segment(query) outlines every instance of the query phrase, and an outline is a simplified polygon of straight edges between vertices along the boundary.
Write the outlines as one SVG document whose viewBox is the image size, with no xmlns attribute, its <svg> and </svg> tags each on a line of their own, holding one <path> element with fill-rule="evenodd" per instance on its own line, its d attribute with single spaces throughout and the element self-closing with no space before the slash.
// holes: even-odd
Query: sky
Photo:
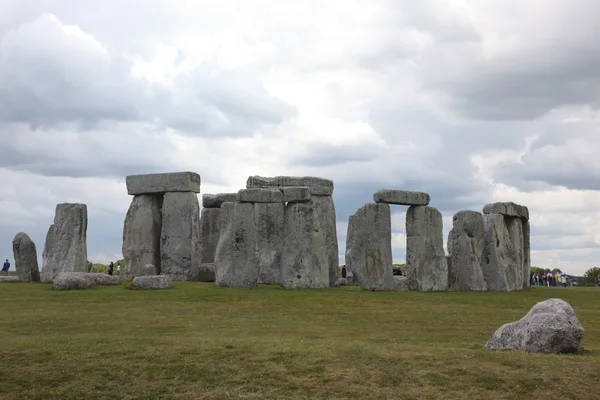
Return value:
<svg viewBox="0 0 600 400">
<path fill-rule="evenodd" d="M 125 188 L 126 175 L 191 170 L 202 175 L 201 193 L 232 192 L 244 187 L 248 176 L 307 175 L 333 179 L 341 264 L 343 263 L 348 218 L 381 188 L 426 191 L 443 215 L 445 239 L 458 210 L 481 210 L 487 202 L 512 201 L 530 207 L 532 264 L 580 275 L 600 262 L 600 4 L 597 0 L 427 0 L 253 1 L 145 0 L 143 8 L 128 0 L 0 0 L 0 257 L 13 261 L 12 238 L 22 230 L 33 238 L 40 258 L 57 203 L 76 202 L 88 204 L 88 252 L 90 261 L 106 263 L 121 258 L 123 223 L 131 199 Z M 392 218 L 394 263 L 405 262 L 405 207 L 394 205 Z"/>
</svg>

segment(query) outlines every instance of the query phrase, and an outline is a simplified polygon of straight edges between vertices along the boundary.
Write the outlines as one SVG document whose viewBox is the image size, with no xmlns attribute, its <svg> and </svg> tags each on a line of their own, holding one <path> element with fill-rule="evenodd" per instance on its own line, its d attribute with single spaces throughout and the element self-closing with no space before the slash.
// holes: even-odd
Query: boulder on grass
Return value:
<svg viewBox="0 0 600 400">
<path fill-rule="evenodd" d="M 59 290 L 82 289 L 90 288 L 95 285 L 116 285 L 120 284 L 120 278 L 117 276 L 113 276 L 105 274 L 99 273 L 69 272 L 64 272 L 58 274 L 53 281 L 53 288 Z"/>
<path fill-rule="evenodd" d="M 147 290 L 169 289 L 173 287 L 173 280 L 171 276 L 165 275 L 157 275 L 153 276 L 145 276 L 135 277 L 132 282 L 132 287 L 136 289 Z"/>
<path fill-rule="evenodd" d="M 0 276 L 0 283 L 3 282 L 21 282 L 19 278 L 14 276 Z"/>
</svg>

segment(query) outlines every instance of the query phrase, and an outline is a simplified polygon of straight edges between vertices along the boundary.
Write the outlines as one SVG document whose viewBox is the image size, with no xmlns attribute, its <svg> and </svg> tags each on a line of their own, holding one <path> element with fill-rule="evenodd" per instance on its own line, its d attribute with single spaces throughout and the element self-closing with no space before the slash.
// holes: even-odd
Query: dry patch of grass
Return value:
<svg viewBox="0 0 600 400">
<path fill-rule="evenodd" d="M 0 286 L 3 309 L 0 321 L 0 399 L 350 399 L 446 399 L 467 398 L 504 399 L 597 399 L 600 364 L 600 290 L 589 288 L 534 288 L 518 293 L 472 293 L 362 292 L 353 287 L 319 290 L 286 290 L 266 285 L 254 290 L 218 289 L 211 284 L 175 282 L 175 289 L 155 292 L 123 290 L 122 286 L 63 292 L 53 291 L 48 284 L 13 284 Z M 491 352 L 482 347 L 499 325 L 521 318 L 535 302 L 553 297 L 561 297 L 574 307 L 585 329 L 584 351 L 577 355 L 535 355 L 516 352 Z"/>
</svg>

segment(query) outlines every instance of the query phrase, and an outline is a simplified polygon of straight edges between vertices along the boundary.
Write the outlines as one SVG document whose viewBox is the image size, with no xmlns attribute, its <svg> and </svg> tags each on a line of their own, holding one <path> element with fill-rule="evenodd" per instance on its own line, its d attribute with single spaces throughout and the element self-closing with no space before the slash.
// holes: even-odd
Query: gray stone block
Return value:
<svg viewBox="0 0 600 400">
<path fill-rule="evenodd" d="M 142 267 L 141 274 L 138 276 L 154 276 L 159 274 L 159 270 L 153 265 L 151 264 L 147 264 Z"/>
<path fill-rule="evenodd" d="M 403 276 L 398 276 L 394 275 L 393 278 L 394 286 L 394 290 L 402 291 L 407 290 L 408 290 L 408 281 L 407 277 Z"/>
<path fill-rule="evenodd" d="M 310 187 L 312 195 L 325 195 L 327 196 L 332 194 L 334 186 L 332 180 L 315 177 L 302 177 L 284 176 L 270 177 L 252 176 L 248 178 L 246 186 L 248 188 L 288 187 Z"/>
<path fill-rule="evenodd" d="M 330 287 L 337 287 L 339 280 L 339 247 L 338 243 L 336 219 L 335 205 L 331 196 L 313 196 L 310 202 L 304 203 L 313 207 L 319 219 L 321 227 L 324 229 L 329 273 Z"/>
<path fill-rule="evenodd" d="M 527 207 L 522 205 L 517 204 L 512 202 L 499 202 L 495 203 L 486 204 L 483 209 L 483 214 L 499 214 L 510 217 L 517 217 L 522 219 L 529 220 L 529 211 Z"/>
<path fill-rule="evenodd" d="M 284 202 L 279 203 L 258 203 L 254 204 L 254 221 L 256 233 L 258 264 L 259 262 L 259 283 L 274 284 L 279 284 L 281 277 L 281 254 L 283 246 L 284 222 Z"/>
<path fill-rule="evenodd" d="M 0 276 L 0 283 L 12 283 L 21 282 L 19 278 L 14 276 Z"/>
<path fill-rule="evenodd" d="M 120 285 L 120 278 L 117 276 L 113 276 L 105 274 L 99 273 L 71 272 L 62 272 L 53 278 L 53 288 L 59 290 L 82 289 L 86 289 L 96 285 Z"/>
<path fill-rule="evenodd" d="M 193 267 L 189 280 L 191 281 L 208 282 L 215 282 L 215 263 L 203 263 L 197 267 Z"/>
<path fill-rule="evenodd" d="M 484 226 L 482 214 L 474 211 L 460 211 L 453 216 L 453 227 L 449 234 L 447 247 L 449 254 L 448 260 L 449 282 L 450 287 L 458 290 L 467 291 L 484 291 L 488 289 L 482 271 L 481 264 L 484 247 Z"/>
<path fill-rule="evenodd" d="M 56 275 L 61 272 L 87 272 L 87 226 L 88 220 L 86 204 L 72 203 L 63 203 L 57 205 L 55 215 L 54 224 L 49 228 L 42 257 L 43 257 L 43 265 L 41 273 L 41 279 L 47 281 L 53 280 Z"/>
<path fill-rule="evenodd" d="M 203 208 L 220 208 L 224 202 L 234 202 L 238 201 L 238 193 L 219 193 L 217 194 L 202 194 L 202 204 Z"/>
<path fill-rule="evenodd" d="M 163 196 L 153 195 L 136 195 L 133 199 L 127 213 L 124 224 L 122 252 L 125 264 L 125 276 L 129 278 L 142 275 L 142 269 L 145 265 L 150 264 L 154 265 L 160 273 L 161 260 L 160 249 L 160 242 L 162 226 L 162 210 Z"/>
<path fill-rule="evenodd" d="M 137 289 L 144 290 L 153 290 L 168 289 L 173 288 L 173 280 L 170 276 L 164 275 L 157 275 L 155 276 L 141 276 L 135 277 L 132 281 L 132 287 Z"/>
<path fill-rule="evenodd" d="M 348 226 L 345 257 L 347 270 L 352 273 L 353 277 L 360 285 L 363 290 L 394 290 L 391 241 L 391 216 L 389 204 L 366 204 L 350 217 Z"/>
<path fill-rule="evenodd" d="M 280 190 L 276 189 L 266 188 L 252 188 L 250 189 L 241 189 L 238 193 L 238 198 L 239 202 L 256 203 L 283 203 L 283 194 Z"/>
<path fill-rule="evenodd" d="M 442 215 L 437 209 L 427 206 L 410 206 L 406 215 L 407 253 L 407 268 L 406 273 L 409 290 L 430 291 L 442 291 L 448 289 L 448 269 L 446 257 L 443 246 L 443 226 Z"/>
<path fill-rule="evenodd" d="M 188 280 L 191 272 L 201 264 L 200 235 L 200 223 L 199 202 L 195 192 L 170 192 L 165 194 L 163 202 L 162 213 L 161 248 L 161 275 L 169 275 L 175 280 Z"/>
<path fill-rule="evenodd" d="M 523 232 L 524 244 L 523 242 L 524 250 L 523 248 L 524 256 L 523 275 L 523 279 L 524 287 L 530 287 L 531 260 L 531 256 L 530 233 L 530 221 L 523 221 Z"/>
<path fill-rule="evenodd" d="M 307 187 L 285 187 L 281 189 L 283 193 L 283 201 L 287 203 L 288 202 L 306 202 L 311 200 L 311 188 Z"/>
<path fill-rule="evenodd" d="M 26 233 L 20 232 L 15 237 L 13 241 L 13 251 L 16 270 L 19 276 L 20 281 L 25 282 L 36 282 L 40 281 L 40 276 L 37 255 L 36 247 L 34 243 Z"/>
<path fill-rule="evenodd" d="M 154 174 L 131 175 L 126 177 L 126 184 L 129 195 L 156 194 L 161 194 L 169 192 L 189 192 L 200 193 L 200 189 L 201 179 L 199 174 L 187 171 L 185 172 L 164 173 Z"/>
<path fill-rule="evenodd" d="M 429 204 L 430 200 L 429 194 L 422 192 L 399 190 L 380 190 L 373 195 L 373 198 L 376 203 L 383 203 L 409 206 L 414 205 L 421 205 L 425 206 Z"/>
<path fill-rule="evenodd" d="M 257 248 L 257 237 L 254 219 L 254 205 L 250 203 L 239 203 L 225 202 L 221 208 L 221 232 L 216 251 L 215 262 L 215 282 L 217 286 L 251 288 L 257 285 L 259 274 L 259 268 Z"/>
<path fill-rule="evenodd" d="M 482 259 L 482 270 L 488 290 L 493 291 L 512 291 L 522 289 L 522 273 L 517 263 L 517 251 L 511 239 L 511 235 L 507 226 L 503 215 L 497 214 L 483 214 L 484 226 L 484 249 Z M 519 278 L 519 285 L 517 285 L 517 275 Z"/>
<path fill-rule="evenodd" d="M 216 248 L 219 240 L 221 221 L 221 212 L 220 208 L 204 208 L 202 211 L 200 221 L 200 246 L 202 258 L 202 263 L 214 263 Z"/>
</svg>

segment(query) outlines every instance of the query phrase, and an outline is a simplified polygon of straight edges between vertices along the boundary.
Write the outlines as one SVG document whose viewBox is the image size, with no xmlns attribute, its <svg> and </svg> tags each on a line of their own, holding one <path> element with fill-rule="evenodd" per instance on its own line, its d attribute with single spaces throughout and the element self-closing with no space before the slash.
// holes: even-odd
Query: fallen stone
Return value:
<svg viewBox="0 0 600 400">
<path fill-rule="evenodd" d="M 192 269 L 198 268 L 201 263 L 200 237 L 200 220 L 199 203 L 196 193 L 170 192 L 164 195 L 162 211 L 161 249 L 161 260 L 160 267 L 161 275 L 169 275 L 174 280 L 188 280 Z"/>
<path fill-rule="evenodd" d="M 215 282 L 215 263 L 203 263 L 198 266 L 194 266 L 191 271 L 189 281 L 207 282 Z"/>
<path fill-rule="evenodd" d="M 139 276 L 154 276 L 159 274 L 159 272 L 157 268 L 154 265 L 150 264 L 145 264 L 147 265 L 143 266 L 141 272 Z"/>
<path fill-rule="evenodd" d="M 328 234 L 325 228 L 321 223 L 322 219 L 312 203 L 314 199 L 307 203 L 287 203 L 285 211 L 284 241 L 281 262 L 281 283 L 284 288 L 326 288 L 330 286 L 329 255 L 329 247 Z M 335 285 L 340 280 L 338 276 Z"/>
<path fill-rule="evenodd" d="M 389 204 L 367 204 L 358 209 L 356 213 L 349 218 L 346 243 L 346 250 L 345 257 L 347 270 L 351 272 L 363 290 L 392 290 L 394 286 L 391 243 L 391 216 Z"/>
<path fill-rule="evenodd" d="M 19 276 L 19 280 L 23 282 L 36 282 L 40 281 L 40 275 L 39 271 L 36 247 L 34 243 L 26 233 L 21 232 L 16 235 L 13 241 L 13 251 L 16 270 Z"/>
<path fill-rule="evenodd" d="M 170 276 L 164 275 L 156 275 L 154 276 L 141 276 L 135 277 L 132 281 L 131 286 L 136 289 L 145 290 L 153 290 L 168 289 L 173 288 L 173 280 Z"/>
<path fill-rule="evenodd" d="M 483 214 L 484 228 L 484 248 L 481 267 L 488 290 L 493 291 L 514 291 L 522 288 L 522 272 L 517 264 L 517 252 L 512 241 L 504 216 L 499 214 Z"/>
<path fill-rule="evenodd" d="M 93 287 L 95 283 L 94 279 L 88 273 L 78 272 L 61 272 L 55 276 L 52 282 L 53 284 L 53 288 L 57 290 L 87 289 Z"/>
<path fill-rule="evenodd" d="M 393 280 L 394 284 L 393 289 L 399 291 L 408 290 L 408 281 L 407 277 L 403 276 L 395 276 L 397 275 L 393 276 Z"/>
<path fill-rule="evenodd" d="M 313 207 L 319 219 L 319 222 L 325 233 L 325 243 L 327 255 L 330 287 L 337 287 L 339 279 L 339 251 L 337 231 L 335 205 L 331 196 L 313 196 L 310 202 L 304 203 Z"/>
<path fill-rule="evenodd" d="M 217 194 L 203 194 L 202 199 L 202 204 L 203 208 L 220 208 L 224 202 L 238 202 L 238 193 L 219 193 Z"/>
<path fill-rule="evenodd" d="M 122 252 L 125 264 L 125 277 L 133 277 L 142 275 L 142 269 L 145 265 L 150 264 L 155 265 L 160 272 L 161 261 L 160 246 L 162 223 L 162 212 L 163 196 L 153 195 L 135 195 L 126 215 L 124 226 Z"/>
<path fill-rule="evenodd" d="M 430 291 L 442 291 L 448 289 L 448 268 L 443 243 L 443 226 L 442 215 L 437 209 L 427 206 L 410 206 L 406 215 L 407 253 L 407 268 L 406 273 L 409 290 Z"/>
<path fill-rule="evenodd" d="M 398 190 L 380 190 L 373 195 L 373 198 L 376 203 L 381 203 L 401 205 L 411 206 L 412 205 L 421 205 L 425 206 L 429 204 L 430 200 L 429 194 L 421 192 Z"/>
<path fill-rule="evenodd" d="M 307 187 L 285 187 L 281 189 L 283 193 L 283 201 L 287 203 L 288 202 L 303 202 L 310 201 L 312 196 L 311 192 L 311 188 Z"/>
<path fill-rule="evenodd" d="M 584 329 L 580 323 L 573 308 L 566 302 L 560 299 L 554 298 L 536 304 L 525 316 L 518 321 L 503 325 L 496 331 L 486 345 L 487 349 L 498 350 L 517 350 L 535 353 L 557 354 L 564 353 L 574 353 L 579 351 L 584 334 Z"/>
<path fill-rule="evenodd" d="M 217 286 L 247 288 L 251 288 L 257 285 L 259 274 L 259 269 L 257 247 L 257 237 L 254 219 L 254 205 L 250 203 L 237 203 L 227 202 L 221 206 L 221 232 L 215 255 L 215 282 Z"/>
<path fill-rule="evenodd" d="M 254 222 L 256 233 L 256 239 L 257 253 L 259 268 L 259 283 L 272 284 L 279 284 L 281 280 L 281 254 L 283 246 L 284 222 L 284 202 L 279 203 L 258 203 L 254 204 Z"/>
<path fill-rule="evenodd" d="M 43 267 L 41 273 L 41 279 L 47 281 L 53 280 L 55 276 L 61 272 L 87 272 L 87 245 L 86 241 L 88 217 L 87 216 L 87 208 L 86 204 L 70 203 L 57 204 L 54 221 L 54 224 L 50 226 L 46 239 L 43 255 Z"/>
<path fill-rule="evenodd" d="M 484 206 L 483 211 L 484 214 L 500 214 L 506 216 L 513 217 L 517 217 L 522 219 L 529 220 L 529 211 L 527 207 L 511 202 L 499 202 L 495 203 L 491 203 Z"/>
<path fill-rule="evenodd" d="M 283 202 L 283 194 L 280 190 L 276 189 L 264 188 L 253 188 L 249 189 L 241 189 L 238 193 L 238 198 L 239 202 L 260 203 L 279 203 Z"/>
<path fill-rule="evenodd" d="M 126 177 L 126 184 L 129 195 L 158 194 L 163 194 L 169 192 L 189 192 L 200 193 L 200 188 L 201 178 L 197 173 L 191 172 L 176 172 L 172 173 L 147 174 L 139 175 L 131 175 Z"/>
<path fill-rule="evenodd" d="M 454 289 L 465 291 L 484 291 L 488 289 L 482 271 L 481 264 L 484 247 L 484 225 L 481 213 L 472 211 L 460 211 L 453 216 L 453 227 L 449 234 L 447 248 L 449 253 L 448 262 L 448 266 L 449 286 Z"/>
<path fill-rule="evenodd" d="M 202 211 L 200 221 L 200 234 L 199 238 L 201 251 L 202 263 L 214 263 L 216 248 L 219 240 L 221 220 L 221 212 L 220 208 L 204 208 Z"/>
<path fill-rule="evenodd" d="M 19 278 L 14 276 L 0 276 L 0 283 L 10 283 L 21 282 Z"/>
</svg>

